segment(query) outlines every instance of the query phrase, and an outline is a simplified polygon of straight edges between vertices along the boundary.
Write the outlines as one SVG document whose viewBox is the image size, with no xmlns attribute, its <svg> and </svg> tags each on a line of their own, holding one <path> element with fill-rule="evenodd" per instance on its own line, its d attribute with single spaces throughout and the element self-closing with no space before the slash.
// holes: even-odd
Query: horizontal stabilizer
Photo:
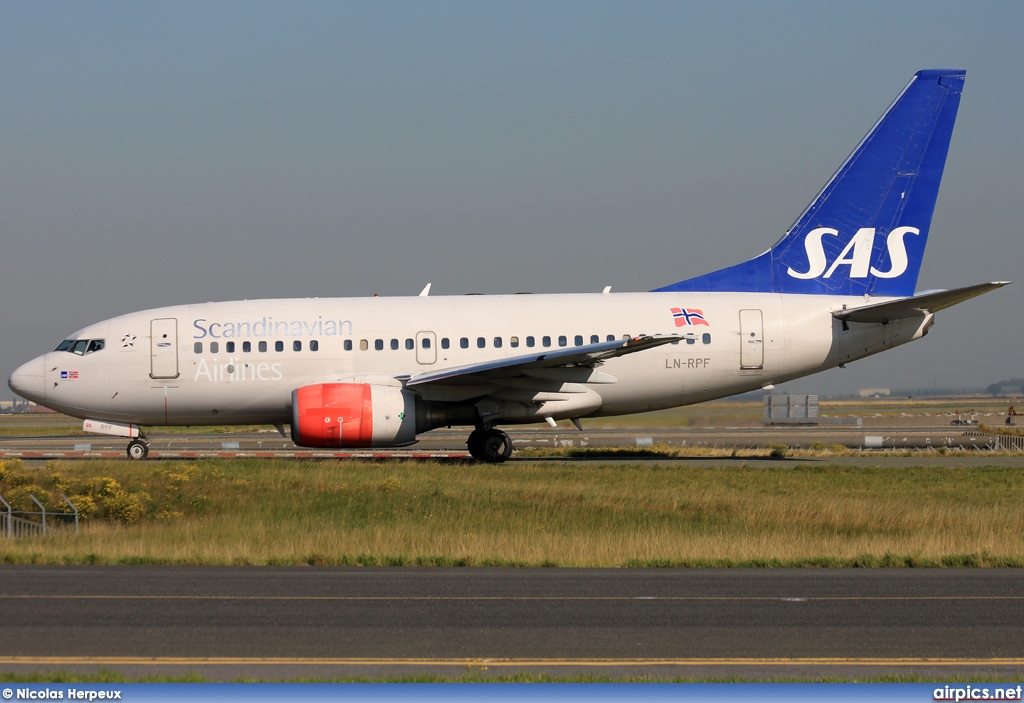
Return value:
<svg viewBox="0 0 1024 703">
<path fill-rule="evenodd" d="M 885 324 L 893 320 L 936 312 L 1009 284 L 1009 281 L 998 281 L 949 290 L 927 293 L 907 298 L 850 309 L 837 310 L 832 313 L 835 318 L 849 322 L 870 323 L 880 323 Z"/>
</svg>

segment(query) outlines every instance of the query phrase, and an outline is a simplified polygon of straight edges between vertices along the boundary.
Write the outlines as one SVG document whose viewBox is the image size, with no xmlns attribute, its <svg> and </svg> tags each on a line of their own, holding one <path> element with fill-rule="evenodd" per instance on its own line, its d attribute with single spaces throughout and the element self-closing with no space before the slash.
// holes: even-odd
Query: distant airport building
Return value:
<svg viewBox="0 0 1024 703">
<path fill-rule="evenodd" d="M 815 394 L 810 395 L 788 394 L 768 394 L 763 397 L 764 405 L 764 413 L 763 420 L 764 424 L 818 424 L 819 397 Z"/>
<path fill-rule="evenodd" d="M 16 399 L 11 401 L 0 401 L 0 415 L 31 413 L 52 413 L 56 412 L 50 409 L 25 400 Z"/>
<path fill-rule="evenodd" d="M 889 388 L 868 388 L 859 390 L 859 396 L 863 398 L 890 396 L 891 392 Z"/>
<path fill-rule="evenodd" d="M 863 426 L 863 419 L 855 416 L 835 416 L 823 417 L 819 415 L 819 396 L 815 394 L 767 394 L 763 396 L 764 405 L 763 425 L 838 425 Z"/>
</svg>

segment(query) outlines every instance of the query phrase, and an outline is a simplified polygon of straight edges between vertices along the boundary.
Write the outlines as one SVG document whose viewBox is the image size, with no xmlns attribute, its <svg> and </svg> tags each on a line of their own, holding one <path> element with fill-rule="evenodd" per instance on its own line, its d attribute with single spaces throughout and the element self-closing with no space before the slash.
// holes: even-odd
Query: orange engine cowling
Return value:
<svg viewBox="0 0 1024 703">
<path fill-rule="evenodd" d="M 381 447 L 408 444 L 415 441 L 415 399 L 412 393 L 400 387 L 371 384 L 334 383 L 303 386 L 292 392 L 292 439 L 296 445 L 308 447 Z"/>
</svg>

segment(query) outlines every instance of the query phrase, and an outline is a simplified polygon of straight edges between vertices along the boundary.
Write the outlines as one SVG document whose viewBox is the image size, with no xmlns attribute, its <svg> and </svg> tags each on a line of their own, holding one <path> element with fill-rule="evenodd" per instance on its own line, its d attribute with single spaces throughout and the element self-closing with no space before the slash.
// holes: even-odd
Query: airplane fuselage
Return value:
<svg viewBox="0 0 1024 703">
<path fill-rule="evenodd" d="M 311 384 L 366 381 L 609 340 L 645 336 L 678 335 L 684 340 L 603 362 L 600 383 L 576 384 L 566 399 L 550 395 L 561 389 L 502 387 L 502 383 L 436 384 L 415 390 L 423 401 L 451 405 L 494 394 L 524 408 L 520 413 L 503 413 L 503 424 L 634 413 L 701 402 L 797 378 L 916 339 L 926 332 L 930 315 L 883 325 L 841 324 L 830 314 L 846 305 L 863 305 L 863 299 L 775 294 L 687 293 L 602 294 L 255 300 L 166 307 L 120 316 L 82 329 L 73 340 L 103 340 L 103 348 L 95 352 L 53 351 L 40 358 L 45 405 L 73 416 L 139 425 L 201 425 L 239 423 L 289 424 L 293 389 Z M 701 311 L 688 319 L 680 311 Z"/>
</svg>

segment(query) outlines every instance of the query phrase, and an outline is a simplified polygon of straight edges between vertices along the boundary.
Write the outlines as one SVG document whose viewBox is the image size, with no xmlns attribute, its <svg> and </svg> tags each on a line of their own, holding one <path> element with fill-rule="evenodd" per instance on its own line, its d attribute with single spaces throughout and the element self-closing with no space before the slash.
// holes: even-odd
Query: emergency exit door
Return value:
<svg viewBox="0 0 1024 703">
<path fill-rule="evenodd" d="M 424 365 L 435 364 L 437 359 L 436 339 L 435 333 L 428 331 L 422 331 L 417 333 L 415 342 L 416 346 L 416 358 L 418 363 Z"/>
<path fill-rule="evenodd" d="M 179 377 L 178 364 L 177 324 L 176 318 L 160 318 L 151 321 L 151 379 L 173 379 Z"/>
<path fill-rule="evenodd" d="M 763 341 L 763 318 L 761 310 L 747 309 L 749 310 L 740 310 L 740 369 L 763 369 L 764 356 Z"/>
</svg>

